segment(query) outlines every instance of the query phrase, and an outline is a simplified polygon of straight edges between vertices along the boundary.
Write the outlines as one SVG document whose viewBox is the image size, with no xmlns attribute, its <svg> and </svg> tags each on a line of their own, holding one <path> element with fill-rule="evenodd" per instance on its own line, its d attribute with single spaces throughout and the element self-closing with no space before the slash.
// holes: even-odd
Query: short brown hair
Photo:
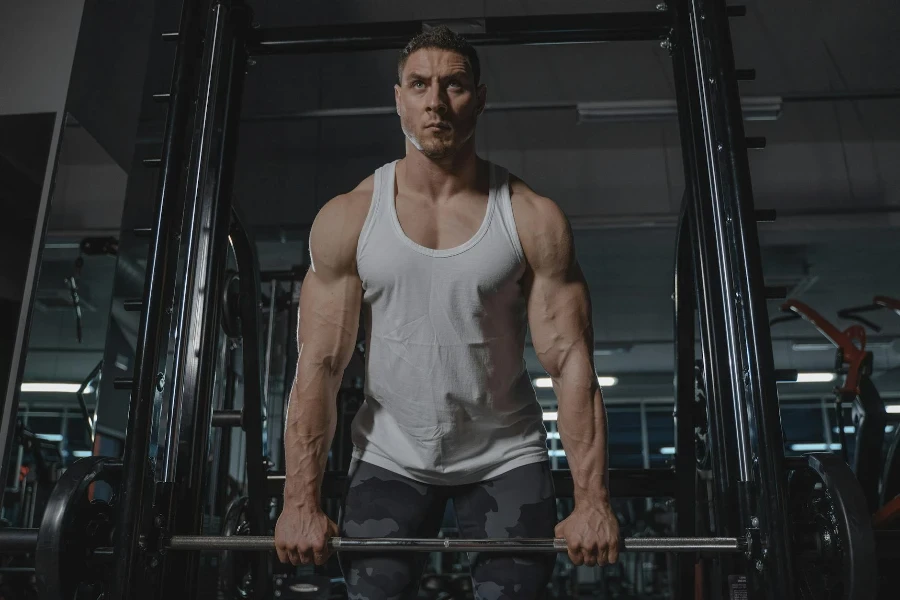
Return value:
<svg viewBox="0 0 900 600">
<path fill-rule="evenodd" d="M 480 62 L 475 48 L 462 36 L 454 32 L 445 25 L 442 25 L 418 34 L 411 39 L 400 53 L 398 60 L 398 80 L 402 82 L 402 73 L 409 56 L 417 50 L 430 48 L 452 51 L 462 55 L 468 62 L 473 73 L 475 85 L 479 85 L 480 77 Z"/>
</svg>

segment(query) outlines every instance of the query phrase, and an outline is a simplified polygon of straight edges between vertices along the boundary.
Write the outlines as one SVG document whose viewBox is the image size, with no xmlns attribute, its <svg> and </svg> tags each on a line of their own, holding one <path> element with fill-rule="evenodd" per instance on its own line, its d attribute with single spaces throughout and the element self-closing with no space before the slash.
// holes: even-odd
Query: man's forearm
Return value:
<svg viewBox="0 0 900 600">
<path fill-rule="evenodd" d="M 328 390 L 330 386 L 323 382 L 318 385 L 311 385 L 307 382 L 301 388 L 299 381 L 295 381 L 290 400 L 284 438 L 286 472 L 284 497 L 286 505 L 291 504 L 297 507 L 319 506 L 321 484 L 336 426 L 336 391 Z"/>
<path fill-rule="evenodd" d="M 605 501 L 609 499 L 608 483 L 607 426 L 606 412 L 600 388 L 594 385 L 587 387 L 562 383 L 557 384 L 558 404 L 558 427 L 560 436 L 573 479 L 574 487 L 574 496 L 576 504 L 599 499 Z"/>
</svg>

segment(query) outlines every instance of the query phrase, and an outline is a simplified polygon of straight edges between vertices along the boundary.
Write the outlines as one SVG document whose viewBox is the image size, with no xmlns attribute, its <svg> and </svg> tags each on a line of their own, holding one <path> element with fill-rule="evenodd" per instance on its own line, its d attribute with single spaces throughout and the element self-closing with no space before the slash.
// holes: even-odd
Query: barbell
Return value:
<svg viewBox="0 0 900 600">
<path fill-rule="evenodd" d="M 356 538 L 334 537 L 329 540 L 328 547 L 334 551 L 479 552 L 502 552 L 555 553 L 567 551 L 567 541 L 561 538 L 506 539 L 410 538 Z M 721 552 L 745 552 L 746 542 L 740 538 L 718 537 L 640 537 L 623 539 L 619 546 L 619 551 L 654 552 Z M 172 551 L 275 551 L 274 536 L 246 536 L 186 535 L 170 537 L 163 542 L 162 547 Z"/>
<path fill-rule="evenodd" d="M 564 538 L 502 539 L 410 538 L 360 538 L 334 537 L 329 539 L 328 546 L 334 551 L 479 552 L 498 552 L 555 553 L 567 551 L 567 542 Z M 618 551 L 680 553 L 691 552 L 740 553 L 746 550 L 747 542 L 741 538 L 727 537 L 639 537 L 622 539 Z M 179 535 L 164 539 L 160 549 L 171 551 L 229 551 L 262 552 L 275 550 L 274 536 Z M 37 547 L 39 529 L 0 529 L 0 547 L 4 553 L 31 553 Z M 98 547 L 94 553 L 106 555 L 106 548 Z"/>
<path fill-rule="evenodd" d="M 788 509 L 794 543 L 795 569 L 800 576 L 798 597 L 804 600 L 822 600 L 833 588 L 846 590 L 841 597 L 853 600 L 874 598 L 878 578 L 874 534 L 859 485 L 849 467 L 838 457 L 828 454 L 809 455 L 792 467 L 788 482 Z M 0 529 L 0 555 L 34 551 L 38 590 L 40 598 L 71 598 L 79 588 L 89 584 L 101 589 L 111 576 L 116 508 L 121 498 L 121 462 L 109 458 L 91 457 L 76 462 L 67 469 L 50 494 L 40 530 Z M 329 547 L 336 552 L 495 552 L 550 553 L 566 552 L 567 545 L 564 539 L 351 538 L 336 537 L 329 539 Z M 745 537 L 646 537 L 620 539 L 619 551 L 678 553 L 743 553 L 751 557 L 763 555 L 760 532 L 750 529 Z M 210 551 L 228 553 L 272 552 L 275 548 L 274 537 L 236 535 L 164 535 L 145 547 L 146 552 Z M 88 494 L 89 486 L 101 482 L 109 486 L 109 498 Z"/>
</svg>

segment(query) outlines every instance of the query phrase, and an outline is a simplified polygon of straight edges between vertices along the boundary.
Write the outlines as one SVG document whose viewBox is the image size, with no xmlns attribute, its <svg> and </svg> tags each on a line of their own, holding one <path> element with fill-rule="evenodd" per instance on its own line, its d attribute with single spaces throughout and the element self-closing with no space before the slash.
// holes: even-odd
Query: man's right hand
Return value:
<svg viewBox="0 0 900 600">
<path fill-rule="evenodd" d="M 324 565 L 328 560 L 332 552 L 328 544 L 330 538 L 339 536 L 339 530 L 336 524 L 332 521 L 318 508 L 306 510 L 302 509 L 285 507 L 278 520 L 275 531 L 275 542 L 276 550 L 279 560 L 283 563 L 289 562 L 294 565 L 307 564 L 313 562 L 317 565 Z"/>
</svg>

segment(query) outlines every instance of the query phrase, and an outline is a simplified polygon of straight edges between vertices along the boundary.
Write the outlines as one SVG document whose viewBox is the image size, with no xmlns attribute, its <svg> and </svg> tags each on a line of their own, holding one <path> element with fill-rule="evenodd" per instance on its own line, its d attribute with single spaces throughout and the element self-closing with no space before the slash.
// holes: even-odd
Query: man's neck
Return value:
<svg viewBox="0 0 900 600">
<path fill-rule="evenodd" d="M 398 183 L 402 182 L 402 186 L 407 193 L 424 196 L 438 202 L 445 200 L 460 193 L 479 188 L 483 161 L 476 155 L 474 144 L 468 145 L 452 155 L 439 159 L 428 158 L 415 148 L 407 140 L 407 154 L 398 166 Z"/>
</svg>

